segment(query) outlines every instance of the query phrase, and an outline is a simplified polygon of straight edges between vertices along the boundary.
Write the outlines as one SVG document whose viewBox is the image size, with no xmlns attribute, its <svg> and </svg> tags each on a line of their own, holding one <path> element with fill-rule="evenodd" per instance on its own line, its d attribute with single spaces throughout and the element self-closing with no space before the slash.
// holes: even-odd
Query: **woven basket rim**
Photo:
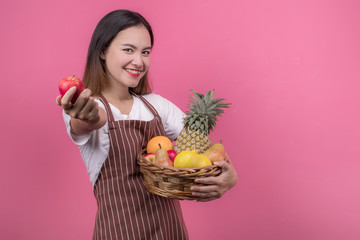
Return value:
<svg viewBox="0 0 360 240">
<path fill-rule="evenodd" d="M 140 171 L 143 174 L 145 187 L 151 192 L 160 196 L 170 198 L 182 200 L 196 200 L 198 197 L 193 196 L 189 189 L 194 183 L 195 179 L 205 177 L 215 176 L 219 175 L 222 171 L 221 167 L 214 165 L 207 166 L 203 167 L 191 168 L 182 168 L 170 166 L 162 166 L 151 162 L 144 158 L 146 153 L 146 149 L 142 149 L 137 156 L 137 161 L 140 167 Z"/>
</svg>

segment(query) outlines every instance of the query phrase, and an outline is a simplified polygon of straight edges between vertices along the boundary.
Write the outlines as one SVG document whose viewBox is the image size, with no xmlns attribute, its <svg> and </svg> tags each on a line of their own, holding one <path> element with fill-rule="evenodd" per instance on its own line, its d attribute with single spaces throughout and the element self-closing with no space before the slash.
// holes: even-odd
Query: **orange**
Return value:
<svg viewBox="0 0 360 240">
<path fill-rule="evenodd" d="M 161 148 L 167 151 L 173 149 L 173 147 L 172 143 L 170 139 L 164 136 L 158 136 L 151 138 L 147 145 L 147 153 L 155 153 L 158 148 L 159 150 L 159 143 L 161 146 Z"/>
</svg>

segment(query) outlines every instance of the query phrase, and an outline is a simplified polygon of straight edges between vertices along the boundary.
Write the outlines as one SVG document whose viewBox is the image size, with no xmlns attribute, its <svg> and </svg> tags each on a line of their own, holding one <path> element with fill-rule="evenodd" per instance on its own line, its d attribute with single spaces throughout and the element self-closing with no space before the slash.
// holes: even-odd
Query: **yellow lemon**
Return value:
<svg viewBox="0 0 360 240">
<path fill-rule="evenodd" d="M 175 157 L 174 162 L 174 167 L 187 168 L 191 168 L 195 166 L 196 166 L 196 160 L 195 156 L 197 155 L 197 150 L 192 150 L 190 151 L 186 150 L 181 152 Z"/>
<path fill-rule="evenodd" d="M 195 167 L 203 167 L 212 165 L 212 163 L 208 157 L 204 155 L 200 154 L 197 154 L 196 156 L 197 162 L 197 166 Z"/>
</svg>

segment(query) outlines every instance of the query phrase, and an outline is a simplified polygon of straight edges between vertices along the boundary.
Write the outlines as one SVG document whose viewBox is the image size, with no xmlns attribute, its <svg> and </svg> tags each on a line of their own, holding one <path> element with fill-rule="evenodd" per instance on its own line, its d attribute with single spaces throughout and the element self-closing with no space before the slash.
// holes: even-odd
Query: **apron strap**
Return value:
<svg viewBox="0 0 360 240">
<path fill-rule="evenodd" d="M 109 104 L 105 97 L 100 93 L 99 92 L 100 101 L 104 104 L 106 112 L 107 112 L 108 124 L 109 129 L 115 129 L 115 123 L 113 115 Z"/>
<path fill-rule="evenodd" d="M 139 98 L 141 100 L 142 100 L 145 105 L 150 111 L 154 116 L 155 117 L 160 117 L 157 111 L 144 97 L 140 95 L 136 95 L 135 93 L 131 93 L 133 94 Z"/>
</svg>

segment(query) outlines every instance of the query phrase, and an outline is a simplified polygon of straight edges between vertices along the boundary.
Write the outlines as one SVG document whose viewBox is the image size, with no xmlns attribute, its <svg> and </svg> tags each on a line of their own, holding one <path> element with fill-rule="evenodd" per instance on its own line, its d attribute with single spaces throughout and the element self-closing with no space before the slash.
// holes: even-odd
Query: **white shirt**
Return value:
<svg viewBox="0 0 360 240">
<path fill-rule="evenodd" d="M 70 119 L 72 118 L 63 111 L 63 116 L 68 133 L 73 142 L 79 147 L 80 153 L 85 164 L 89 175 L 90 180 L 93 186 L 97 180 L 101 167 L 108 155 L 110 143 L 108 133 L 108 122 L 103 127 L 88 134 L 82 135 L 81 136 L 72 134 L 70 130 Z M 142 95 L 157 111 L 162 120 L 162 123 L 164 127 L 166 136 L 171 140 L 175 140 L 183 128 L 183 119 L 185 115 L 178 107 L 168 100 L 156 94 Z M 134 102 L 129 115 L 123 115 L 118 108 L 109 103 L 115 121 L 122 120 L 137 120 L 150 121 L 154 117 L 139 97 L 133 96 Z M 100 107 L 105 108 L 101 101 L 96 99 Z"/>
</svg>

